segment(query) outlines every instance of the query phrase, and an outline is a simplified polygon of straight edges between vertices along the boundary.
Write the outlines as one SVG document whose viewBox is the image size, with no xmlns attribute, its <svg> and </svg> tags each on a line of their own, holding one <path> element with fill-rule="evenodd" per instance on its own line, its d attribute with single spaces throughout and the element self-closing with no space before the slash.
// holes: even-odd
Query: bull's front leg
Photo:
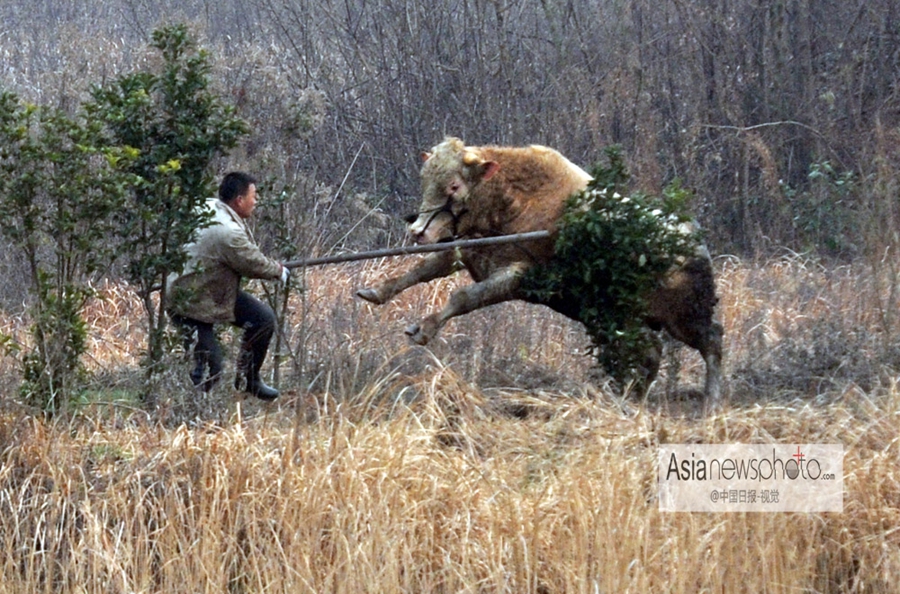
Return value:
<svg viewBox="0 0 900 594">
<path fill-rule="evenodd" d="M 357 291 L 356 295 L 365 300 L 378 305 L 385 303 L 401 292 L 417 284 L 428 282 L 435 279 L 447 276 L 457 271 L 456 257 L 454 253 L 449 251 L 432 254 L 423 259 L 419 264 L 402 275 L 388 279 L 381 284 L 373 288 L 364 288 Z"/>
<path fill-rule="evenodd" d="M 448 302 L 442 310 L 425 318 L 421 323 L 410 325 L 405 331 L 412 341 L 421 345 L 427 344 L 440 330 L 449 319 L 465 314 L 480 308 L 502 302 L 520 298 L 519 289 L 524 266 L 517 264 L 499 270 L 483 281 L 462 287 L 451 294 Z"/>
</svg>

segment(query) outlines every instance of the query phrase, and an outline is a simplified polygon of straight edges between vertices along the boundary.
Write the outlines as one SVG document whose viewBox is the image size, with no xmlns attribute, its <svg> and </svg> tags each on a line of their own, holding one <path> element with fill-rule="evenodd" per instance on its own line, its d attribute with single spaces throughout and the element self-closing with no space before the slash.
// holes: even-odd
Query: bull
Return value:
<svg viewBox="0 0 900 594">
<path fill-rule="evenodd" d="M 570 196 L 585 189 L 592 176 L 553 149 L 535 145 L 524 147 L 468 147 L 458 138 L 447 138 L 424 155 L 421 175 L 423 199 L 418 213 L 407 218 L 409 232 L 418 243 L 429 243 L 549 230 L 550 237 L 521 244 L 510 244 L 439 252 L 429 255 L 411 269 L 376 286 L 357 290 L 357 296 L 374 304 L 382 305 L 407 288 L 455 273 L 464 268 L 475 282 L 453 291 L 443 309 L 410 326 L 404 331 L 415 344 L 426 345 L 450 319 L 487 306 L 516 299 L 545 305 L 576 320 L 570 303 L 543 300 L 523 289 L 522 276 L 531 267 L 546 264 L 553 256 L 557 226 Z M 722 327 L 712 319 L 716 298 L 711 258 L 705 248 L 670 272 L 648 298 L 646 325 L 654 330 L 664 329 L 674 338 L 699 351 L 706 365 L 705 391 L 708 405 L 717 406 L 721 393 L 720 368 L 722 349 Z M 648 353 L 647 386 L 658 371 L 660 352 Z"/>
</svg>

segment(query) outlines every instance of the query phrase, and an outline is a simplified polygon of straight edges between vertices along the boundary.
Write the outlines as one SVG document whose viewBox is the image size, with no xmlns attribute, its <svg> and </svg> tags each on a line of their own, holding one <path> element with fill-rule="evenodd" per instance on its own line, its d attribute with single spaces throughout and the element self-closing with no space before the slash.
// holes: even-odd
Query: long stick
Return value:
<svg viewBox="0 0 900 594">
<path fill-rule="evenodd" d="M 549 231 L 544 230 L 517 234 L 455 241 L 433 244 L 408 246 L 345 254 L 285 262 L 284 266 L 291 268 L 314 266 L 369 259 L 442 251 L 511 243 L 516 243 L 544 239 L 550 236 Z"/>
</svg>

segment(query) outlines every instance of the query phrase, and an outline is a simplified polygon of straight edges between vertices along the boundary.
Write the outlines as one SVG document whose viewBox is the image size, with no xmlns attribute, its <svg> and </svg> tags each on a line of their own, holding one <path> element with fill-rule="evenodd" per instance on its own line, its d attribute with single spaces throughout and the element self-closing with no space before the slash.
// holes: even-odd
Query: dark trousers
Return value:
<svg viewBox="0 0 900 594">
<path fill-rule="evenodd" d="M 275 329 L 276 319 L 271 307 L 246 292 L 240 291 L 237 297 L 234 310 L 235 320 L 233 324 L 244 329 L 237 364 L 237 374 L 236 387 L 243 378 L 251 385 L 259 381 L 259 373 L 264 361 Z M 223 367 L 223 352 L 215 332 L 214 325 L 178 315 L 172 315 L 171 319 L 181 330 L 186 351 L 190 352 L 192 346 L 195 366 L 190 375 L 194 385 L 208 392 L 221 378 Z"/>
</svg>

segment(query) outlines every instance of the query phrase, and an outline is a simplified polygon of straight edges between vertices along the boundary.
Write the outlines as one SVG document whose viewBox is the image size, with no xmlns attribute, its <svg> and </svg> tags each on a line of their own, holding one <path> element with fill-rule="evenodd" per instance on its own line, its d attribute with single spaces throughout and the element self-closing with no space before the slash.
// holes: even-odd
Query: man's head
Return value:
<svg viewBox="0 0 900 594">
<path fill-rule="evenodd" d="M 237 171 L 226 174 L 219 187 L 219 198 L 230 207 L 240 216 L 245 219 L 250 217 L 256 204 L 256 180 L 250 175 L 246 173 Z"/>
</svg>

